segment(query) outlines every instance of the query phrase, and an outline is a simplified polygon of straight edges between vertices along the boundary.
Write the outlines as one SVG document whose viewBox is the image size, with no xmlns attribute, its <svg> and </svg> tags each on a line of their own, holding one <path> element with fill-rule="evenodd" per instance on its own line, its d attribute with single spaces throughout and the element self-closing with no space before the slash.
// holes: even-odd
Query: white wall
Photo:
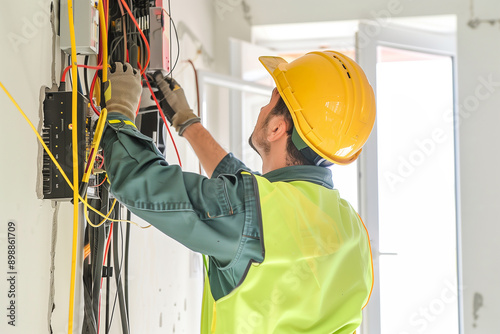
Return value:
<svg viewBox="0 0 500 334">
<path fill-rule="evenodd" d="M 53 226 L 53 218 L 56 211 L 54 202 L 37 197 L 40 146 L 31 130 L 4 93 L 0 92 L 4 128 L 1 132 L 0 153 L 2 157 L 0 172 L 3 177 L 0 202 L 0 260 L 2 271 L 0 281 L 0 300 L 1 310 L 0 333 L 50 333 L 49 324 L 54 333 L 67 333 L 72 235 L 72 205 L 67 202 L 58 204 L 57 223 Z M 131 288 L 131 327 L 137 332 L 151 333 L 164 332 L 189 333 L 195 333 L 199 327 L 196 320 L 200 311 L 202 275 L 200 258 L 164 235 L 152 229 L 145 232 L 132 226 L 132 252 L 130 266 Z M 52 32 L 49 17 L 50 0 L 23 0 L 14 2 L 5 2 L 0 13 L 0 41 L 3 46 L 0 55 L 0 81 L 7 87 L 36 126 L 40 123 L 40 98 L 42 86 L 51 86 Z M 182 21 L 192 30 L 192 36 L 181 36 L 181 60 L 194 59 L 197 67 L 210 68 L 205 54 L 213 55 L 214 8 L 211 3 L 203 0 L 173 1 L 172 6 L 173 17 L 177 25 Z M 7 221 L 15 221 L 17 226 L 17 272 L 16 327 L 7 324 L 7 302 Z M 189 100 L 194 104 L 194 77 L 190 68 L 180 71 L 186 63 L 179 63 L 177 72 L 180 81 L 186 88 Z M 77 297 L 74 333 L 79 333 L 82 318 L 81 261 L 79 257 L 77 276 Z M 176 138 L 187 170 L 197 170 L 197 163 L 183 139 Z M 55 308 L 51 316 L 49 301 L 51 274 L 51 246 L 56 241 L 55 250 L 54 300 Z M 168 160 L 174 163 L 178 162 L 169 147 Z M 205 55 L 195 56 L 202 43 Z M 58 49 L 54 57 L 59 64 L 60 54 Z M 84 222 L 80 220 L 80 240 Z M 58 64 L 56 76 L 57 82 L 60 75 Z M 119 333 L 118 326 L 112 331 Z M 114 326 L 119 324 L 116 317 Z M 79 255 L 83 248 L 79 245 Z"/>
<path fill-rule="evenodd" d="M 229 39 L 234 38 L 247 41 L 251 41 L 251 24 L 246 19 L 241 1 L 236 1 L 217 0 L 213 1 L 215 10 L 214 18 L 215 56 L 215 71 L 225 74 L 230 74 L 230 44 Z"/>
<path fill-rule="evenodd" d="M 500 231 L 498 222 L 500 195 L 500 179 L 496 168 L 500 162 L 497 152 L 500 141 L 500 132 L 498 128 L 500 117 L 498 110 L 500 103 L 500 43 L 499 26 L 482 25 L 474 30 L 467 25 L 469 18 L 468 11 L 469 1 L 462 1 L 458 18 L 458 71 L 460 114 L 460 146 L 462 234 L 465 323 L 466 333 L 500 333 L 500 320 L 498 316 L 500 309 L 500 266 L 496 256 Z M 498 18 L 500 14 L 500 3 L 493 1 L 476 1 L 475 12 L 479 18 Z M 482 305 L 475 315 L 474 308 L 474 297 L 477 293 L 477 298 L 482 298 Z"/>
<path fill-rule="evenodd" d="M 4 127 L 0 134 L 2 143 L 0 147 L 2 160 L 0 172 L 3 176 L 0 205 L 0 241 L 2 269 L 0 284 L 1 310 L 0 333 L 48 333 L 48 311 L 50 254 L 51 244 L 53 208 L 51 201 L 40 200 L 37 196 L 39 146 L 35 137 L 31 130 L 4 93 L 0 91 L 0 102 Z M 32 121 L 38 127 L 41 86 L 51 86 L 51 54 L 52 34 L 49 22 L 49 1 L 23 0 L 25 1 L 5 3 L 0 15 L 0 39 L 3 49 L 0 58 L 0 80 L 8 88 Z M 14 220 L 17 225 L 17 273 L 16 327 L 8 326 L 6 317 L 7 295 L 8 288 L 6 283 L 7 261 L 7 220 Z M 59 215 L 60 231 L 67 234 L 66 238 L 71 240 L 71 207 L 66 203 L 62 203 Z M 69 263 L 66 254 L 72 254 L 69 241 L 61 252 L 61 265 L 67 266 L 69 274 Z M 62 282 L 59 287 L 65 293 L 69 292 L 69 285 Z M 67 309 L 67 303 L 58 307 Z M 12 38 L 19 42 L 13 43 Z"/>
</svg>

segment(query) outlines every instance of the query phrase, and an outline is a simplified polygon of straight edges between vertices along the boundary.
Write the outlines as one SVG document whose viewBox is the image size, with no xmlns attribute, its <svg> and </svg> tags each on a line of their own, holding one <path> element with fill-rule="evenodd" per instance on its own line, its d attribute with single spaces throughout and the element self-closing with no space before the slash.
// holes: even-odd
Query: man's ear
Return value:
<svg viewBox="0 0 500 334">
<path fill-rule="evenodd" d="M 285 139 L 287 136 L 287 124 L 284 117 L 282 116 L 275 116 L 270 119 L 268 124 L 267 127 L 267 138 L 269 142 L 273 142 L 278 140 L 284 137 Z"/>
</svg>

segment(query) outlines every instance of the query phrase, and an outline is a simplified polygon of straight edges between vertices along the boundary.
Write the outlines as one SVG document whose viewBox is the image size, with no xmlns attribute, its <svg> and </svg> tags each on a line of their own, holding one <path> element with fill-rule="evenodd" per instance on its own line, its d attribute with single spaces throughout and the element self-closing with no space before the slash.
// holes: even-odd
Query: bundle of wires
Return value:
<svg viewBox="0 0 500 334">
<path fill-rule="evenodd" d="M 133 15 L 126 0 L 119 0 L 113 2 L 104 1 L 105 5 L 99 5 L 101 29 L 100 43 L 102 47 L 97 59 L 97 67 L 84 67 L 96 69 L 100 67 L 102 70 L 95 73 L 90 87 L 87 91 L 92 108 L 99 117 L 95 132 L 94 139 L 89 154 L 82 184 L 87 184 L 98 152 L 99 145 L 107 115 L 106 102 L 109 86 L 107 82 L 107 63 L 114 60 L 107 51 L 110 46 L 119 44 L 111 33 L 108 43 L 108 27 L 116 25 L 116 19 L 108 14 L 117 3 L 121 10 L 121 20 L 124 33 L 124 61 L 129 61 L 129 51 L 127 47 L 127 21 L 133 21 L 135 26 L 128 24 L 130 31 L 136 36 L 140 36 L 141 46 L 137 51 L 141 53 L 142 74 L 146 71 L 150 59 L 149 42 Z M 91 213 L 90 217 L 86 216 L 89 224 L 86 230 L 86 238 L 89 243 L 90 250 L 88 257 L 91 261 L 84 266 L 84 318 L 82 333 L 98 334 L 100 330 L 101 310 L 101 291 L 103 279 L 103 269 L 106 268 L 107 286 L 106 292 L 109 300 L 109 279 L 111 275 L 111 267 L 105 265 L 108 252 L 111 247 L 111 243 L 113 226 L 104 219 L 99 223 L 100 218 Z M 109 197 L 109 191 L 105 182 L 107 177 L 103 176 L 101 182 L 96 186 L 99 199 L 93 200 L 91 204 L 100 207 L 102 213 L 109 211 L 106 217 L 118 218 L 120 206 L 115 208 L 116 200 L 111 204 Z M 128 306 L 124 304 L 124 298 L 121 275 L 117 272 L 115 276 L 117 288 L 116 294 L 119 298 L 123 333 L 129 333 L 129 327 L 127 314 Z M 110 318 L 108 305 L 107 304 L 106 313 L 105 332 L 109 332 L 114 311 L 114 307 Z M 117 250 L 115 246 L 114 267 L 121 272 L 121 264 L 117 265 Z M 99 80 L 101 86 L 96 97 L 94 91 Z M 80 195 L 83 196 L 87 192 L 80 187 Z M 100 105 L 100 109 L 94 105 L 94 98 Z M 112 244 L 116 245 L 116 233 L 114 232 L 115 240 Z M 124 9 L 128 12 L 128 17 L 125 17 Z M 101 168 L 104 161 L 101 155 Z M 98 226 L 97 228 L 89 226 Z"/>
<path fill-rule="evenodd" d="M 82 333 L 98 334 L 100 330 L 101 308 L 101 291 L 103 279 L 107 279 L 106 292 L 105 333 L 108 333 L 111 327 L 117 302 L 121 321 L 121 330 L 124 334 L 130 331 L 128 312 L 128 289 L 127 282 L 130 229 L 127 225 L 125 238 L 121 237 L 121 258 L 118 257 L 118 231 L 122 234 L 121 226 L 117 225 L 113 226 L 106 218 L 101 220 L 98 214 L 92 214 L 87 217 L 89 224 L 86 232 L 89 248 L 87 268 L 84 274 L 84 297 L 85 309 Z M 107 34 L 101 37 L 101 42 L 107 46 L 108 53 L 103 49 L 97 59 L 97 66 L 83 65 L 85 75 L 85 87 L 89 87 L 86 73 L 87 69 L 102 70 L 95 72 L 90 87 L 86 89 L 93 111 L 100 116 L 99 122 L 106 117 L 105 112 L 104 93 L 106 79 L 104 73 L 108 63 L 127 62 L 139 70 L 154 99 L 155 95 L 146 75 L 150 57 L 149 37 L 149 17 L 150 7 L 154 5 L 154 1 L 148 0 L 115 0 L 104 2 L 105 23 Z M 102 175 L 96 183 L 96 191 L 101 199 L 93 200 L 90 204 L 99 208 L 102 214 L 108 211 L 107 217 L 120 221 L 120 204 L 115 208 L 116 200 L 112 202 L 109 198 L 109 190 L 106 176 Z M 110 289 L 111 263 L 113 263 L 116 289 L 114 299 L 110 301 Z M 181 165 L 179 154 L 161 107 L 156 100 L 158 110 L 168 131 Z M 86 171 L 90 171 L 94 164 L 93 157 L 89 156 Z M 98 155 L 97 150 L 98 146 L 94 146 L 89 155 Z M 102 86 L 96 96 L 95 92 L 99 86 Z M 101 155 L 100 168 L 103 164 L 103 159 Z M 96 132 L 102 131 L 97 125 Z M 112 255 L 106 256 L 113 248 Z M 106 274 L 103 278 L 103 268 Z M 122 242 L 126 240 L 124 248 Z"/>
</svg>

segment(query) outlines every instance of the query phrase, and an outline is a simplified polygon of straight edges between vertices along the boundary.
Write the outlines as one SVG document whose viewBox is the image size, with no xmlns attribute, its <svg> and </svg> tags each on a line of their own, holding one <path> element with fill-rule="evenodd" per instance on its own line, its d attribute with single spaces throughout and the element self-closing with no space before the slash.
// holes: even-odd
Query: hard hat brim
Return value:
<svg viewBox="0 0 500 334">
<path fill-rule="evenodd" d="M 270 56 L 262 56 L 258 58 L 260 59 L 259 60 L 266 69 L 271 75 L 275 80 L 276 78 L 274 72 L 279 65 L 285 63 L 283 64 L 287 64 L 287 61 L 280 57 Z"/>
</svg>

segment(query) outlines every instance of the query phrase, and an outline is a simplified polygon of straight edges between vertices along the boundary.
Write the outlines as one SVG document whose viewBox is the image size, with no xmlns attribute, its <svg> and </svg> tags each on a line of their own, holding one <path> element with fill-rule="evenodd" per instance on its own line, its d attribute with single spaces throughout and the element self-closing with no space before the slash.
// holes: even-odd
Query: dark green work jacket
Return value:
<svg viewBox="0 0 500 334">
<path fill-rule="evenodd" d="M 262 262 L 263 258 L 257 214 L 256 191 L 252 177 L 238 172 L 249 168 L 229 153 L 217 166 L 211 178 L 188 172 L 183 172 L 178 165 L 169 165 L 163 156 L 156 148 L 150 138 L 140 133 L 125 116 L 117 113 L 110 113 L 101 144 L 103 148 L 107 175 L 111 183 L 111 193 L 133 213 L 192 250 L 209 256 L 210 264 L 210 284 L 214 298 L 219 299 L 233 290 L 243 276 L 250 260 Z M 272 171 L 262 176 L 272 182 L 307 181 L 333 189 L 330 170 L 324 167 L 310 166 L 291 166 Z"/>
</svg>

